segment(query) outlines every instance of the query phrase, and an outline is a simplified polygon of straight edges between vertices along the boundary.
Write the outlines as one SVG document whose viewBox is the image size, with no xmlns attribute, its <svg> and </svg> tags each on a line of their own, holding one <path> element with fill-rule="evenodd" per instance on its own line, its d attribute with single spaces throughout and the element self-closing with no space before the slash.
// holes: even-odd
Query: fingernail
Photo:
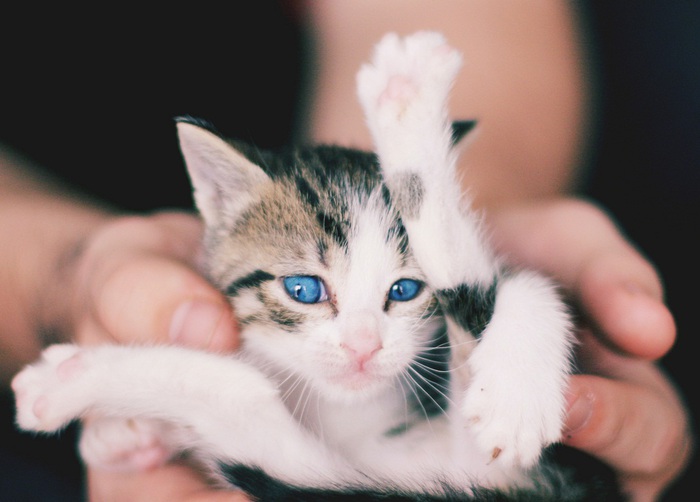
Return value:
<svg viewBox="0 0 700 502">
<path fill-rule="evenodd" d="M 184 303 L 176 309 L 171 321 L 169 337 L 174 343 L 197 348 L 205 348 L 218 349 L 231 346 L 235 337 L 230 314 L 226 309 L 213 303 L 200 300 L 192 300 Z"/>
<path fill-rule="evenodd" d="M 564 429 L 564 436 L 569 439 L 578 431 L 582 429 L 589 422 L 593 409 L 593 395 L 587 390 L 583 389 L 569 398 Z"/>
</svg>

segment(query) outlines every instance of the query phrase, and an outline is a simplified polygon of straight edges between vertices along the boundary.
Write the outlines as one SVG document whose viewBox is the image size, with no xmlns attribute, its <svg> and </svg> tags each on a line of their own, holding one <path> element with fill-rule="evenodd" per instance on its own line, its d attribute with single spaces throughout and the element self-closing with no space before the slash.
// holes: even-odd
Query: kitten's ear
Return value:
<svg viewBox="0 0 700 502">
<path fill-rule="evenodd" d="M 258 186 L 271 180 L 261 168 L 249 160 L 231 145 L 211 130 L 205 122 L 195 119 L 185 117 L 176 119 L 180 146 L 193 188 L 195 203 L 206 224 L 212 226 L 235 221 L 243 210 L 254 200 Z"/>
<path fill-rule="evenodd" d="M 460 143 L 464 137 L 468 135 L 476 126 L 479 123 L 475 120 L 462 120 L 460 121 L 454 121 L 452 124 L 452 145 L 453 147 Z"/>
</svg>

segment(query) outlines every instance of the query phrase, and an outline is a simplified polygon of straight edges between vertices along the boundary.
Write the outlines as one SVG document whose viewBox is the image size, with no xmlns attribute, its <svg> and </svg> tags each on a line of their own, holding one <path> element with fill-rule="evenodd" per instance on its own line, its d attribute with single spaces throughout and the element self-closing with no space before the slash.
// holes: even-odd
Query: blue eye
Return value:
<svg viewBox="0 0 700 502">
<path fill-rule="evenodd" d="M 392 285 L 389 291 L 389 299 L 395 301 L 407 301 L 411 300 L 417 296 L 421 289 L 422 283 L 419 281 L 411 279 L 400 279 Z"/>
<path fill-rule="evenodd" d="M 324 283 L 318 277 L 310 276 L 288 276 L 283 278 L 283 283 L 286 291 L 292 299 L 302 303 L 312 304 L 322 302 L 328 300 L 328 297 Z"/>
</svg>

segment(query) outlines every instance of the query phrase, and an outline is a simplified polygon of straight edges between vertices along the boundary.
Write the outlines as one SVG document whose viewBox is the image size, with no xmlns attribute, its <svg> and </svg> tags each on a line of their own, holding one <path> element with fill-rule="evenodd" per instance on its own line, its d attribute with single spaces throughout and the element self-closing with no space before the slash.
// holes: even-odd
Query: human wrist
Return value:
<svg viewBox="0 0 700 502">
<path fill-rule="evenodd" d="M 54 343 L 64 343 L 72 341 L 76 328 L 82 286 L 79 273 L 89 243 L 96 233 L 117 216 L 102 209 L 87 205 L 66 203 L 61 209 L 65 222 L 52 237 L 50 250 L 45 264 L 35 277 L 33 291 L 35 319 L 33 331 L 41 347 Z"/>
<path fill-rule="evenodd" d="M 107 210 L 67 194 L 59 189 L 18 178 L 18 184 L 6 183 L 0 192 L 0 229 L 4 241 L 1 251 L 0 273 L 5 288 L 0 293 L 0 314 L 4 321 L 0 329 L 0 380 L 5 381 L 19 368 L 36 357 L 43 346 L 49 343 L 67 339 L 70 328 L 70 300 L 73 291 L 71 268 L 82 240 L 110 216 Z"/>
</svg>

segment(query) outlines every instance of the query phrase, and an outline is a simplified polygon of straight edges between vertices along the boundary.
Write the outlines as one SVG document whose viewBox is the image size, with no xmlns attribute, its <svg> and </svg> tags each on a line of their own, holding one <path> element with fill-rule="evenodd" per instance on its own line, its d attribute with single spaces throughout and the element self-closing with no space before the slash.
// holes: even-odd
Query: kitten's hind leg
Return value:
<svg viewBox="0 0 700 502">
<path fill-rule="evenodd" d="M 192 450 L 197 459 L 213 467 L 219 462 L 232 462 L 264 467 L 270 474 L 285 480 L 313 486 L 321 472 L 332 473 L 348 481 L 355 474 L 313 436 L 301 428 L 281 402 L 276 388 L 257 370 L 235 358 L 172 347 L 140 347 L 104 346 L 82 349 L 68 344 L 48 348 L 40 361 L 26 368 L 15 377 L 13 384 L 17 399 L 17 423 L 24 430 L 53 432 L 75 419 L 88 415 L 119 418 L 141 418 L 161 420 L 175 427 L 181 437 L 168 435 L 168 440 L 177 439 L 181 443 L 174 445 L 179 451 Z"/>
<path fill-rule="evenodd" d="M 184 433 L 168 422 L 142 418 L 128 418 L 101 417 L 89 419 L 82 426 L 79 445 L 80 455 L 88 465 L 107 471 L 124 472 L 147 470 L 164 464 L 176 454 L 177 445 L 187 444 L 185 439 L 170 437 L 174 435 L 180 436 Z"/>
</svg>

